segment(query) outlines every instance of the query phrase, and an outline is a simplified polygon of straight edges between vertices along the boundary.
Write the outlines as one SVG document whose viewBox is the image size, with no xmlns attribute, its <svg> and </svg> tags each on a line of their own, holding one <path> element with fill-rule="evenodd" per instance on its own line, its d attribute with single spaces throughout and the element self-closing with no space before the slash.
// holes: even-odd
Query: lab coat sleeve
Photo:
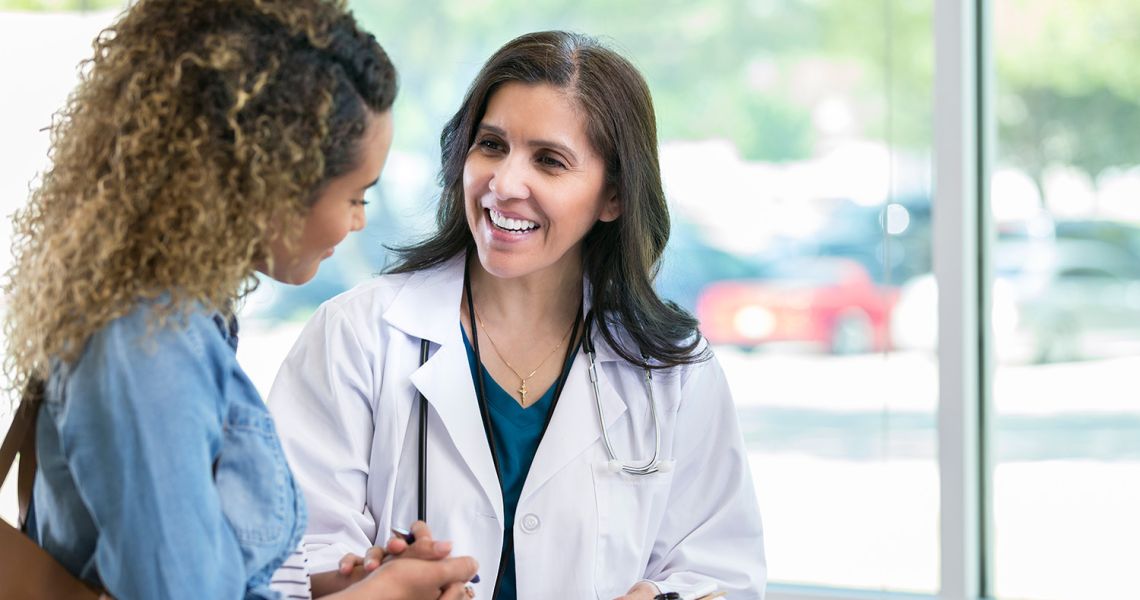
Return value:
<svg viewBox="0 0 1140 600">
<path fill-rule="evenodd" d="M 726 591 L 732 599 L 763 599 L 766 577 L 762 525 L 743 439 L 725 376 L 719 364 L 713 359 L 693 366 L 682 384 L 672 453 L 676 466 L 668 506 L 646 570 L 646 580 L 656 584 L 662 592 L 676 591 L 682 593 Z"/>
<path fill-rule="evenodd" d="M 267 400 L 276 420 L 288 460 L 307 503 L 309 520 L 304 542 L 311 573 L 335 570 L 339 559 L 349 552 L 360 555 L 372 544 L 376 534 L 376 523 L 366 504 L 369 463 L 374 427 L 372 409 L 373 371 L 369 356 L 343 310 L 331 301 L 321 306 L 305 327 L 280 368 Z"/>
</svg>

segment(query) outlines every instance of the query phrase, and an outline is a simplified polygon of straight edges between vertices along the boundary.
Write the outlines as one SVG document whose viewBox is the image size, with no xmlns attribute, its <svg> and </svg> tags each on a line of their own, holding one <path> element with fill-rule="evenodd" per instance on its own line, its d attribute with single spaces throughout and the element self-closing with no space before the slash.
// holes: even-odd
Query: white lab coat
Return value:
<svg viewBox="0 0 1140 600">
<path fill-rule="evenodd" d="M 428 400 L 427 520 L 436 538 L 454 541 L 453 555 L 473 555 L 480 563 L 477 597 L 490 599 L 499 565 L 504 519 L 502 497 L 480 415 L 459 322 L 464 263 L 458 258 L 434 269 L 407 275 L 382 276 L 326 302 L 310 320 L 282 366 L 268 398 L 290 465 L 308 503 L 309 523 L 305 541 L 311 572 L 331 571 L 346 552 L 361 554 L 369 546 L 386 541 L 391 526 L 407 527 L 415 520 L 417 495 L 418 389 Z M 609 471 L 584 353 L 578 352 L 560 400 L 525 481 L 513 522 L 518 598 L 616 598 L 641 579 L 653 581 L 664 591 L 688 593 L 725 589 L 731 598 L 762 599 L 766 576 L 761 522 L 742 438 L 724 375 L 716 359 L 653 374 L 664 458 L 673 461 L 673 470 L 642 477 Z M 622 360 L 594 330 L 601 400 L 611 441 L 620 459 L 630 462 L 650 456 L 653 449 L 653 427 L 642 371 Z M 431 341 L 431 358 L 421 367 L 419 363 L 420 339 Z"/>
</svg>

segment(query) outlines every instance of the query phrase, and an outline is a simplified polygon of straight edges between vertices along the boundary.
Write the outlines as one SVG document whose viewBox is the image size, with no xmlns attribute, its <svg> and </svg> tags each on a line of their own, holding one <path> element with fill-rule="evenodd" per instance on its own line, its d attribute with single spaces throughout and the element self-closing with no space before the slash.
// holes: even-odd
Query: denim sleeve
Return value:
<svg viewBox="0 0 1140 600">
<path fill-rule="evenodd" d="M 115 598 L 196 598 L 236 599 L 244 596 L 246 579 L 238 540 L 225 517 L 213 479 L 212 464 L 221 444 L 221 405 L 225 380 L 218 356 L 212 356 L 200 322 L 191 317 L 189 330 L 174 321 L 167 327 L 150 330 L 141 311 L 112 323 L 93 338 L 67 380 L 66 403 L 58 407 L 63 451 L 83 502 L 91 513 L 99 533 L 94 559 L 104 586 Z"/>
</svg>

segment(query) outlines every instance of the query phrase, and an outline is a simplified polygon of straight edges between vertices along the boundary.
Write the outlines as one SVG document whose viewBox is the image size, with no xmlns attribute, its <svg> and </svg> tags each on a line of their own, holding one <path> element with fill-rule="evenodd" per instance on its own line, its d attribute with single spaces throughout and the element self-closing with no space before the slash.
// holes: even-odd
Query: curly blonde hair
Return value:
<svg viewBox="0 0 1140 600">
<path fill-rule="evenodd" d="M 14 220 L 13 265 L 4 284 L 8 305 L 5 325 L 8 347 L 4 368 L 9 389 L 20 390 L 31 380 L 47 378 L 52 360 L 76 361 L 90 335 L 144 301 L 155 301 L 158 322 L 176 315 L 194 303 L 228 314 L 235 300 L 256 287 L 255 265 L 269 262 L 267 235 L 299 226 L 325 181 L 354 169 L 369 112 L 388 111 L 396 95 L 396 72 L 374 37 L 361 30 L 342 2 L 319 0 L 140 0 L 93 42 L 94 56 L 83 64 L 81 82 L 52 122 L 51 166 Z"/>
</svg>

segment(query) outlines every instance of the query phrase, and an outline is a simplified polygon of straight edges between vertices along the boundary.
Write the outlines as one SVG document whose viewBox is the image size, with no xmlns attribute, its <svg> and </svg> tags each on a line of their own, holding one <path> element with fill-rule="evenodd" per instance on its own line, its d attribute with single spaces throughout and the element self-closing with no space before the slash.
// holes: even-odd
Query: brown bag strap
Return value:
<svg viewBox="0 0 1140 600">
<path fill-rule="evenodd" d="M 19 526 L 22 528 L 27 519 L 37 463 L 35 448 L 36 437 L 35 430 L 39 408 L 42 402 L 44 393 L 44 384 L 42 380 L 34 379 L 29 382 L 22 395 L 21 401 L 0 449 L 0 484 L 5 480 L 17 455 L 21 457 L 17 478 L 17 491 L 19 510 Z"/>
</svg>

